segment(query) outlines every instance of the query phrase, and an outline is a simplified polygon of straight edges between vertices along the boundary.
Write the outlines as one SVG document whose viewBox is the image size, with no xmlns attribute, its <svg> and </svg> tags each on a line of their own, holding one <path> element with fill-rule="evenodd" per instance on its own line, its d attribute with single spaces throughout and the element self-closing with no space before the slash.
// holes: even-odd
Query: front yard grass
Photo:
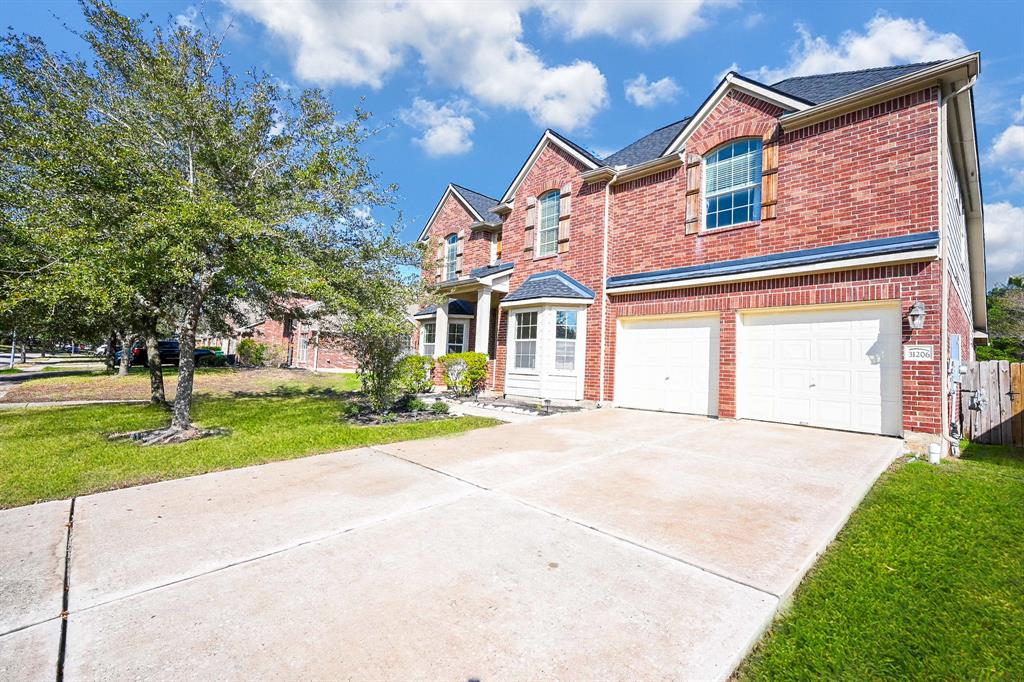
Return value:
<svg viewBox="0 0 1024 682">
<path fill-rule="evenodd" d="M 47 376 L 39 374 L 26 378 L 11 389 L 0 401 L 9 403 L 42 402 L 65 400 L 148 400 L 150 394 L 148 368 L 132 367 L 128 376 L 121 377 L 100 369 L 79 369 L 64 367 L 46 367 L 43 371 L 66 372 L 63 376 Z M 286 390 L 306 390 L 344 392 L 359 389 L 359 380 L 355 374 L 341 373 L 314 373 L 302 370 L 264 369 L 256 370 L 202 367 L 196 369 L 195 390 L 196 395 L 229 395 L 256 394 Z M 176 393 L 177 368 L 166 365 L 163 369 L 166 396 L 170 401 Z"/>
<path fill-rule="evenodd" d="M 736 675 L 740 680 L 812 679 L 1024 679 L 1024 453 L 1019 449 L 971 444 L 965 448 L 963 461 L 948 461 L 937 467 L 921 462 L 895 466 L 880 479 L 833 544 L 798 589 L 791 609 L 779 618 Z"/>
<path fill-rule="evenodd" d="M 231 434 L 174 445 L 143 447 L 133 443 L 108 441 L 105 434 L 157 427 L 167 422 L 167 411 L 151 406 L 105 404 L 63 408 L 37 408 L 0 411 L 0 507 L 4 508 L 208 472 L 362 446 L 458 433 L 501 423 L 490 418 L 464 417 L 435 421 L 363 427 L 339 420 L 344 401 L 333 397 L 284 389 L 281 396 L 199 398 L 194 407 L 195 419 L 203 426 L 231 428 Z"/>
</svg>

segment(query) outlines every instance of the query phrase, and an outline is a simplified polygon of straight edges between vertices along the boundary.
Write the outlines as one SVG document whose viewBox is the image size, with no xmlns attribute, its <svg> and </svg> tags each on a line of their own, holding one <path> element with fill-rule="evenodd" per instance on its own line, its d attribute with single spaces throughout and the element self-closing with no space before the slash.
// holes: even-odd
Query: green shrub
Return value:
<svg viewBox="0 0 1024 682">
<path fill-rule="evenodd" d="M 436 400 L 430 407 L 430 411 L 434 414 L 439 415 L 445 415 L 449 413 L 450 409 L 448 404 L 440 400 Z"/>
<path fill-rule="evenodd" d="M 427 409 L 427 403 L 421 399 L 417 398 L 413 398 L 406 403 L 406 410 L 413 412 L 417 412 L 422 411 Z"/>
<path fill-rule="evenodd" d="M 238 359 L 242 364 L 250 366 L 262 366 L 267 354 L 267 346 L 247 337 L 239 342 L 237 350 L 237 355 Z"/>
<path fill-rule="evenodd" d="M 401 392 L 408 395 L 429 392 L 433 386 L 433 373 L 434 361 L 432 357 L 419 355 L 408 355 L 399 362 L 398 373 L 398 384 Z"/>
<path fill-rule="evenodd" d="M 484 387 L 487 376 L 487 357 L 485 353 L 471 352 L 444 355 L 439 360 L 444 370 L 444 376 L 447 387 L 461 395 L 467 395 L 478 392 Z"/>
</svg>

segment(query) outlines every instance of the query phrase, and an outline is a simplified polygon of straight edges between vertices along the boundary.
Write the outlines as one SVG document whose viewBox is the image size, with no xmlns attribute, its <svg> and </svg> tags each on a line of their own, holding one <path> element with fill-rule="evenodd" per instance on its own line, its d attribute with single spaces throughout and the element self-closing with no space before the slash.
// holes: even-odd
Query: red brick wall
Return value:
<svg viewBox="0 0 1024 682">
<path fill-rule="evenodd" d="M 780 136 L 777 218 L 739 228 L 723 228 L 684 234 L 686 173 L 682 167 L 612 188 L 609 275 L 634 273 L 934 230 L 938 229 L 937 108 L 934 91 L 929 89 Z M 696 158 L 735 137 L 761 136 L 775 128 L 778 108 L 741 94 L 729 94 L 687 142 L 688 157 Z"/>
<path fill-rule="evenodd" d="M 598 399 L 600 328 L 598 311 L 603 290 L 602 275 L 604 209 L 604 183 L 584 185 L 580 175 L 585 166 L 556 146 L 548 145 L 541 153 L 515 194 L 513 211 L 506 217 L 503 227 L 502 260 L 516 262 L 510 281 L 510 291 L 514 291 L 532 274 L 553 270 L 561 270 L 596 292 L 595 303 L 589 308 L 586 335 L 587 354 L 584 398 L 590 400 Z M 570 238 L 567 252 L 538 258 L 524 250 L 527 245 L 524 238 L 527 197 L 538 197 L 551 189 L 560 190 L 567 183 L 572 183 L 572 205 L 570 217 Z M 507 311 L 501 308 L 495 364 L 495 390 L 501 392 L 504 387 L 507 348 L 506 343 Z"/>
<path fill-rule="evenodd" d="M 488 235 L 482 233 L 472 234 L 469 228 L 476 220 L 461 202 L 450 194 L 441 207 L 429 232 L 430 248 L 427 258 L 432 261 L 437 258 L 436 246 L 449 235 L 462 232 L 464 236 L 463 251 L 463 275 L 467 275 L 471 269 L 488 265 L 490 261 L 489 245 L 486 240 Z M 431 282 L 435 281 L 435 272 L 431 269 L 423 271 L 426 281 Z"/>
<path fill-rule="evenodd" d="M 736 417 L 736 314 L 741 310 L 789 306 L 821 305 L 870 301 L 898 300 L 904 317 L 914 301 L 921 300 L 928 310 L 938 312 L 941 299 L 941 262 L 930 262 L 872 268 L 862 270 L 699 287 L 682 290 L 612 295 L 608 319 L 609 336 L 606 381 L 606 400 L 614 396 L 615 329 L 618 317 L 719 311 L 720 317 L 720 342 L 719 415 L 725 418 Z M 903 426 L 905 430 L 937 434 L 941 428 L 941 361 L 938 357 L 933 362 L 902 363 Z M 904 320 L 903 343 L 934 345 L 937 351 L 941 342 L 941 314 L 927 315 L 925 328 L 911 331 Z"/>
</svg>

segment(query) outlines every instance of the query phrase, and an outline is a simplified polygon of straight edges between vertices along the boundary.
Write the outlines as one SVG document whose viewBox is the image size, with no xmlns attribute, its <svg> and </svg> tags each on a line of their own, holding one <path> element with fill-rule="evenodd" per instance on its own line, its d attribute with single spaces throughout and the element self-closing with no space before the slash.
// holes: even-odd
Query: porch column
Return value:
<svg viewBox="0 0 1024 682">
<path fill-rule="evenodd" d="M 481 353 L 488 354 L 489 344 L 489 331 L 490 326 L 489 322 L 491 307 L 492 290 L 488 287 L 478 292 L 476 307 L 475 351 Z"/>
<path fill-rule="evenodd" d="M 435 324 L 435 338 L 434 357 L 437 358 L 447 353 L 448 335 L 448 299 L 445 299 L 437 306 Z"/>
</svg>

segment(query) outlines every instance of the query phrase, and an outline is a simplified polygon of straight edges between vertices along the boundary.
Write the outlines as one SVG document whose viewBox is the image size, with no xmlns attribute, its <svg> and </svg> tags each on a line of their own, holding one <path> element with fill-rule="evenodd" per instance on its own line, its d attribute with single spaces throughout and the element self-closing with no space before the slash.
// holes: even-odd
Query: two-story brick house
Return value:
<svg viewBox="0 0 1024 682">
<path fill-rule="evenodd" d="M 983 219 L 971 86 L 980 70 L 980 56 L 974 53 L 954 60 L 787 79 L 769 86 L 730 72 L 696 111 L 601 160 L 554 131 L 546 131 L 500 199 L 449 184 L 420 236 L 436 259 L 423 275 L 451 299 L 449 305 L 419 312 L 420 352 L 432 354 L 475 349 L 490 354 L 489 389 L 500 394 L 793 423 L 894 435 L 950 434 L 959 362 L 969 360 L 986 331 Z"/>
</svg>

